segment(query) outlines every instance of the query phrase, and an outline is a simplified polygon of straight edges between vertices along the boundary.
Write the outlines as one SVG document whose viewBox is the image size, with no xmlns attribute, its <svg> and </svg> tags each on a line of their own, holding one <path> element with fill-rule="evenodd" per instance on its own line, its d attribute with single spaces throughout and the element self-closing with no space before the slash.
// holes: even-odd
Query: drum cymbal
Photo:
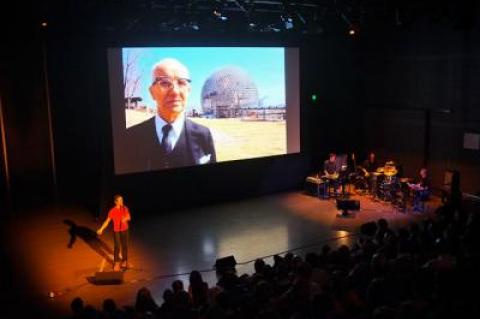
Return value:
<svg viewBox="0 0 480 319">
<path fill-rule="evenodd" d="M 399 172 L 396 170 L 389 170 L 384 172 L 385 175 L 390 177 L 395 175 Z"/>
</svg>

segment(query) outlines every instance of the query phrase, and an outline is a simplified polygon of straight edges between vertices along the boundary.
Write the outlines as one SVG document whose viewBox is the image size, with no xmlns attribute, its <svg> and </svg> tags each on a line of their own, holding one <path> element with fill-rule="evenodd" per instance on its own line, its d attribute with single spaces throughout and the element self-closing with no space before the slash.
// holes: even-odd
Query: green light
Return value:
<svg viewBox="0 0 480 319">
<path fill-rule="evenodd" d="M 312 94 L 311 97 L 312 102 L 316 102 L 317 100 L 317 95 L 316 94 Z"/>
</svg>

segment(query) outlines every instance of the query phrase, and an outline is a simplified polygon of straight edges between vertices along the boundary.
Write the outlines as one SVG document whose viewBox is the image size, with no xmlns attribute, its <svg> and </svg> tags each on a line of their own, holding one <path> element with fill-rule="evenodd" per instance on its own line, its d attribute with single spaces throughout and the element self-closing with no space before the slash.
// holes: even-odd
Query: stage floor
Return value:
<svg viewBox="0 0 480 319">
<path fill-rule="evenodd" d="M 133 305 L 139 287 L 147 286 L 161 305 L 163 289 L 170 287 L 172 280 L 181 279 L 188 287 L 188 275 L 191 270 L 207 270 L 202 274 L 211 287 L 216 283 L 215 271 L 211 271 L 217 258 L 233 255 L 238 263 L 245 263 L 237 267 L 239 274 L 253 272 L 253 260 L 259 257 L 269 256 L 291 250 L 303 256 L 307 251 L 319 251 L 326 242 L 333 246 L 351 244 L 354 238 L 348 236 L 355 233 L 361 224 L 384 217 L 393 226 L 405 225 L 412 221 L 424 218 L 426 214 L 403 213 L 395 210 L 390 203 L 372 201 L 369 197 L 355 195 L 350 198 L 360 200 L 361 209 L 351 217 L 345 218 L 338 217 L 334 199 L 322 200 L 301 192 L 289 192 L 183 211 L 146 216 L 132 208 L 130 253 L 129 258 L 133 267 L 125 272 L 125 284 L 113 286 L 101 286 L 90 283 L 87 279 L 100 269 L 109 270 L 112 266 L 104 260 L 110 258 L 113 242 L 111 230 L 107 231 L 99 238 L 94 233 L 102 222 L 95 220 L 91 213 L 84 209 L 72 207 L 45 208 L 19 214 L 15 220 L 11 221 L 4 233 L 9 263 L 13 276 L 10 281 L 15 284 L 9 299 L 23 300 L 51 314 L 70 315 L 69 304 L 76 295 L 82 297 L 86 303 L 99 307 L 104 299 L 113 297 L 118 306 Z M 439 200 L 434 198 L 428 204 L 428 215 L 439 205 Z M 76 234 L 76 240 L 68 247 L 72 234 Z M 50 291 L 56 292 L 54 298 L 47 297 Z M 344 237 L 336 240 L 330 240 L 336 237 Z M 125 201 L 128 207 L 128 195 Z"/>
</svg>

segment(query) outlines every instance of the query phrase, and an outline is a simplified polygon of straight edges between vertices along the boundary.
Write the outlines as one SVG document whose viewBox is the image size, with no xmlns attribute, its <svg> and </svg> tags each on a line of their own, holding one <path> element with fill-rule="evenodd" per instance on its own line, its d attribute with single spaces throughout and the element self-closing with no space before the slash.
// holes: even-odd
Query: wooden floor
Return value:
<svg viewBox="0 0 480 319">
<path fill-rule="evenodd" d="M 108 230 L 98 239 L 93 232 L 101 225 L 88 211 L 74 207 L 60 207 L 40 209 L 26 213 L 12 222 L 5 233 L 9 260 L 14 272 L 16 287 L 12 288 L 17 291 L 21 298 L 50 313 L 68 316 L 70 301 L 78 295 L 87 303 L 99 307 L 104 299 L 110 297 L 120 306 L 134 303 L 137 290 L 143 286 L 149 287 L 159 304 L 164 289 L 168 287 L 174 279 L 182 279 L 187 286 L 188 274 L 192 270 L 208 270 L 202 274 L 211 286 L 216 282 L 215 273 L 211 270 L 217 258 L 233 255 L 239 263 L 291 250 L 302 255 L 306 252 L 319 249 L 329 238 L 344 237 L 328 243 L 333 246 L 351 243 L 353 239 L 345 236 L 355 233 L 362 223 L 384 218 L 392 225 L 402 225 L 423 217 L 417 214 L 397 212 L 389 203 L 375 202 L 365 196 L 352 196 L 360 201 L 362 209 L 350 218 L 338 218 L 334 200 L 322 200 L 300 192 L 289 192 L 263 197 L 167 214 L 142 216 L 142 212 L 132 210 L 130 258 L 133 268 L 125 272 L 125 284 L 117 286 L 96 286 L 86 280 L 102 267 L 106 270 L 112 266 L 104 260 L 110 258 L 112 243 L 112 233 Z M 239 273 L 252 273 L 253 262 L 237 266 Z M 76 234 L 76 239 L 71 248 L 67 247 L 72 233 Z M 439 202 L 434 200 L 428 204 L 430 213 Z M 55 292 L 55 298 L 48 298 L 49 291 Z"/>
</svg>

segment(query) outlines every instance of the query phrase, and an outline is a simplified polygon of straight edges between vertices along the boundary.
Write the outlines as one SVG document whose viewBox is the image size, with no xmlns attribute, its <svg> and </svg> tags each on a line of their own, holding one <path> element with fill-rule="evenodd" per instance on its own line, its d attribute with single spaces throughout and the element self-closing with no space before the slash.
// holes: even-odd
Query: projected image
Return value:
<svg viewBox="0 0 480 319">
<path fill-rule="evenodd" d="M 114 136 L 116 147 L 116 173 L 162 169 L 287 154 L 287 113 L 285 55 L 285 48 L 213 47 L 209 48 L 163 47 L 159 48 L 124 48 L 120 50 L 124 114 L 124 122 L 114 120 Z M 115 125 L 121 125 L 123 132 L 115 132 Z M 124 154 L 117 157 L 118 148 L 122 148 Z"/>
</svg>

